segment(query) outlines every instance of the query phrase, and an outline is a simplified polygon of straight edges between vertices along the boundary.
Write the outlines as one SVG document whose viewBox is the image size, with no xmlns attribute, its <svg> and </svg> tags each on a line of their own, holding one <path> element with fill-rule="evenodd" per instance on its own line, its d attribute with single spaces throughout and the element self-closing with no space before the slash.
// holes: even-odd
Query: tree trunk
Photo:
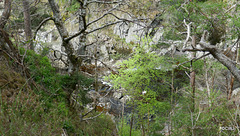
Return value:
<svg viewBox="0 0 240 136">
<path fill-rule="evenodd" d="M 98 68 L 97 63 L 97 58 L 98 60 L 97 55 L 97 48 L 96 46 L 94 50 L 96 51 L 94 51 L 95 57 L 95 91 L 98 92 L 98 72 L 97 69 L 98 71 L 97 66 Z"/>
<path fill-rule="evenodd" d="M 194 70 L 192 65 L 192 61 L 191 60 L 190 75 L 190 82 L 192 90 L 192 110 L 191 108 L 192 112 L 194 112 L 195 108 L 195 70 Z M 192 45 L 194 49 L 196 46 L 196 37 L 194 34 L 192 37 Z M 191 55 L 191 57 L 192 59 L 196 57 L 196 52 L 192 52 Z"/>
<path fill-rule="evenodd" d="M 202 49 L 207 50 L 213 55 L 213 57 L 216 59 L 225 66 L 226 66 L 236 79 L 240 82 L 240 74 L 238 69 L 235 64 L 235 62 L 230 59 L 222 53 L 222 51 L 215 46 L 211 45 L 208 43 L 206 43 L 203 39 L 200 41 L 200 45 L 204 48 Z"/>
<path fill-rule="evenodd" d="M 234 83 L 235 80 L 234 76 L 231 75 L 230 89 L 229 90 L 228 96 L 228 100 L 230 100 L 232 95 Z M 237 45 L 237 49 L 235 53 L 235 58 L 234 58 L 237 64 L 238 62 L 239 56 L 239 52 L 238 43 Z"/>
<path fill-rule="evenodd" d="M 23 10 L 24 18 L 24 28 L 25 36 L 26 36 L 25 38 L 27 42 L 27 47 L 31 49 L 31 50 L 35 50 L 34 49 L 32 42 L 32 36 L 31 25 L 30 10 L 30 5 L 28 1 L 29 0 L 24 0 L 22 2 L 23 4 L 23 8 L 24 12 Z"/>
<path fill-rule="evenodd" d="M 124 111 L 125 101 L 123 101 L 122 106 L 122 118 L 121 131 L 121 135 L 123 135 L 123 131 L 124 121 Z"/>
<path fill-rule="evenodd" d="M 79 10 L 79 31 L 82 31 L 82 34 L 79 35 L 79 40 L 78 51 L 78 55 L 86 55 L 86 36 L 85 32 L 86 28 L 86 9 L 85 5 L 81 5 L 80 9 Z"/>
<path fill-rule="evenodd" d="M 209 75 L 208 77 L 208 71 L 209 69 L 207 67 L 207 62 L 205 58 L 204 62 L 205 74 L 205 82 L 207 87 L 207 91 L 208 103 L 209 107 L 211 107 L 211 98 L 210 100 L 211 95 L 211 91 L 209 83 L 209 77 L 208 79 Z"/>
<path fill-rule="evenodd" d="M 234 81 L 234 77 L 235 76 L 231 75 L 230 86 L 230 88 L 228 94 L 228 100 L 232 99 L 231 98 L 231 97 L 233 90 Z"/>
<path fill-rule="evenodd" d="M 53 12 L 53 19 L 55 24 L 62 39 L 62 45 L 65 49 L 66 55 L 67 53 L 68 58 L 70 61 L 69 73 L 72 74 L 73 74 L 77 71 L 78 71 L 80 65 L 81 67 L 82 59 L 80 56 L 79 58 L 76 52 L 75 52 L 73 44 L 67 39 L 69 36 L 69 34 L 67 30 L 63 24 L 62 18 L 60 14 L 59 8 L 58 7 L 54 1 L 55 0 L 48 0 L 51 8 Z"/>
<path fill-rule="evenodd" d="M 130 122 L 130 129 L 129 136 L 133 135 L 132 134 L 133 122 L 134 118 L 135 106 L 134 101 L 133 104 L 133 110 Z"/>
<path fill-rule="evenodd" d="M 0 19 L 0 28 L 3 29 L 9 18 L 11 11 L 11 0 L 5 0 L 4 3 L 4 10 Z"/>
</svg>

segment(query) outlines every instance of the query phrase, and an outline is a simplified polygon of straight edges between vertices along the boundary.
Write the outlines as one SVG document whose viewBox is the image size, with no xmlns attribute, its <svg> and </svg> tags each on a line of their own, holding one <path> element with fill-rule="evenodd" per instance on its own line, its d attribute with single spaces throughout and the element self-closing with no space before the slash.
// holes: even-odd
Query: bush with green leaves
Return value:
<svg viewBox="0 0 240 136">
<path fill-rule="evenodd" d="M 133 53 L 131 58 L 122 62 L 120 65 L 119 75 L 111 75 L 109 79 L 110 79 L 116 88 L 122 88 L 126 89 L 125 95 L 130 95 L 131 99 L 129 103 L 134 105 L 136 112 L 138 116 L 138 122 L 137 126 L 143 125 L 147 128 L 147 124 L 150 124 L 148 119 L 149 115 L 154 115 L 160 113 L 164 113 L 158 116 L 165 116 L 168 111 L 170 110 L 170 105 L 171 85 L 171 72 L 173 69 L 172 64 L 174 61 L 170 58 L 165 57 L 156 55 L 154 52 L 150 52 L 146 51 L 149 46 L 145 40 L 143 40 L 146 44 L 136 45 Z"/>
<path fill-rule="evenodd" d="M 234 8 L 231 9 L 231 3 L 209 0 L 204 2 L 193 1 L 188 3 L 184 3 L 184 1 L 179 2 L 174 4 L 170 4 L 169 7 L 163 16 L 164 16 L 164 23 L 163 21 L 164 28 L 164 32 L 163 37 L 167 39 L 176 40 L 182 40 L 186 39 L 186 35 L 179 34 L 187 31 L 187 27 L 184 23 L 184 19 L 187 24 L 191 23 L 191 34 L 196 35 L 199 41 L 204 30 L 206 30 L 209 32 L 208 41 L 213 45 L 222 41 L 227 37 L 225 32 L 228 32 L 233 40 L 236 36 L 236 33 L 229 33 L 232 30 L 236 32 L 237 29 L 231 29 L 231 25 L 237 27 L 238 22 L 236 17 L 232 15 Z"/>
<path fill-rule="evenodd" d="M 66 91 L 66 90 L 70 89 L 74 89 L 77 84 L 78 84 L 79 88 L 78 87 L 79 91 L 83 93 L 82 95 L 85 95 L 93 82 L 93 80 L 83 76 L 84 75 L 79 74 L 71 75 L 66 74 L 64 75 L 56 73 L 56 71 L 54 67 L 52 67 L 50 60 L 45 56 L 40 53 L 41 54 L 36 54 L 34 51 L 30 50 L 24 50 L 22 47 L 20 51 L 22 55 L 23 54 L 26 54 L 24 58 L 24 61 L 27 65 L 30 70 L 32 77 L 36 82 L 37 83 L 43 86 L 44 86 L 45 90 L 37 93 L 42 93 L 48 96 L 50 92 L 52 98 L 53 98 L 57 97 L 58 99 L 63 100 L 65 99 Z M 85 98 L 86 97 L 82 98 L 85 99 Z"/>
<path fill-rule="evenodd" d="M 95 117 L 95 118 L 84 121 L 80 118 L 80 114 L 84 114 L 89 111 L 86 109 L 82 111 L 76 111 L 70 110 L 70 108 L 66 101 L 66 95 L 65 90 L 71 88 L 78 83 L 80 92 L 79 91 L 80 99 L 78 102 L 84 105 L 87 101 L 84 94 L 91 85 L 93 80 L 87 78 L 82 75 L 73 75 L 73 76 L 57 74 L 51 64 L 48 58 L 36 53 L 32 51 L 21 49 L 20 51 L 24 56 L 24 60 L 30 71 L 31 77 L 39 85 L 37 90 L 32 90 L 31 84 L 26 84 L 29 80 L 17 73 L 10 71 L 10 69 L 1 66 L 1 70 L 0 73 L 4 73 L 0 76 L 6 77 L 6 81 L 0 80 L 0 97 L 2 98 L 0 102 L 0 135 L 60 135 L 64 133 L 64 131 L 69 135 L 106 135 L 110 136 L 116 133 L 116 128 L 110 116 L 103 114 L 99 116 L 100 112 L 91 112 L 83 119 L 88 118 Z M 13 96 L 9 96 L 9 91 L 3 90 L 1 89 L 13 89 L 9 87 L 22 88 L 22 90 L 13 90 Z M 13 79 L 15 81 L 13 85 L 9 86 L 4 84 Z"/>
</svg>

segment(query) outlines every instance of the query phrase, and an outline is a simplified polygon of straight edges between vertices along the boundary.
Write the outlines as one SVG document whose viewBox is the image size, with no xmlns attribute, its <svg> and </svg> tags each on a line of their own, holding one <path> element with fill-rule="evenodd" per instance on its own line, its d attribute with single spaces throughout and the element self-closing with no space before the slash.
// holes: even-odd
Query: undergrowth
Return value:
<svg viewBox="0 0 240 136">
<path fill-rule="evenodd" d="M 71 89 L 78 82 L 79 89 L 77 90 L 79 95 L 81 96 L 79 101 L 83 105 L 87 104 L 88 102 L 85 95 L 90 88 L 93 80 L 85 77 L 79 74 L 73 76 L 58 74 L 55 69 L 51 65 L 51 63 L 47 57 L 43 55 L 34 53 L 33 51 L 20 49 L 20 53 L 24 56 L 24 61 L 29 70 L 30 70 L 31 78 L 27 78 L 11 69 L 6 65 L 0 62 L 0 93 L 1 97 L 0 106 L 0 135 L 60 135 L 64 133 L 71 135 L 112 135 L 112 132 L 115 128 L 113 123 L 109 116 L 103 114 L 96 118 L 87 122 L 81 120 L 79 115 L 84 113 L 88 110 L 77 111 L 73 111 L 68 103 L 66 90 Z M 98 112 L 90 113 L 87 117 L 94 116 L 98 114 Z M 35 81 L 35 85 L 30 82 Z M 102 125 L 107 123 L 109 125 Z"/>
</svg>

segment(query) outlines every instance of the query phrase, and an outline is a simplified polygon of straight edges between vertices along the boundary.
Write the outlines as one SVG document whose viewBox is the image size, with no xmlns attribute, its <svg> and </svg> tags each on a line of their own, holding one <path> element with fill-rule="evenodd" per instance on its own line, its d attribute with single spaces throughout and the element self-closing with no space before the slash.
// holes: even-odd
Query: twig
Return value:
<svg viewBox="0 0 240 136">
<path fill-rule="evenodd" d="M 62 129 L 63 131 L 63 132 L 62 136 L 68 136 L 66 131 L 64 130 L 66 129 Z"/>
<path fill-rule="evenodd" d="M 82 119 L 82 121 L 86 121 L 92 119 L 94 119 L 101 115 L 103 112 L 102 110 L 102 112 L 95 116 L 84 119 Z"/>
<path fill-rule="evenodd" d="M 177 67 L 181 66 L 182 65 L 192 61 L 196 61 L 200 59 L 209 55 L 210 55 L 210 53 L 206 53 L 208 54 L 205 54 L 197 58 L 193 58 L 190 60 L 177 65 Z"/>
<path fill-rule="evenodd" d="M 13 60 L 18 64 L 23 67 L 23 65 L 15 59 L 9 54 L 4 50 L 0 50 L 2 51 Z"/>
<path fill-rule="evenodd" d="M 78 36 L 84 32 L 85 30 L 86 29 L 82 29 L 82 30 L 73 35 L 63 39 L 65 42 L 68 42 L 72 39 Z"/>
<path fill-rule="evenodd" d="M 139 18 L 132 20 L 127 19 L 123 18 L 121 18 L 112 13 L 109 13 L 109 15 L 111 15 L 115 17 L 116 19 L 121 20 L 124 22 L 131 22 L 143 27 L 147 27 L 139 23 L 136 23 L 136 22 L 148 20 L 148 18 L 144 18 L 143 20 L 143 18 Z"/>
<path fill-rule="evenodd" d="M 99 62 L 100 62 L 111 71 L 114 73 L 118 74 L 118 72 L 113 70 L 113 69 L 103 62 L 101 60 L 97 59 Z M 89 57 L 95 59 L 96 59 L 94 56 L 84 55 L 77 55 L 80 57 Z"/>
<path fill-rule="evenodd" d="M 227 10 L 226 9 L 225 14 L 229 12 L 231 10 L 239 4 L 235 4 Z"/>
<path fill-rule="evenodd" d="M 46 18 L 39 24 L 34 33 L 34 35 L 33 39 L 36 39 L 36 35 L 39 30 L 42 26 L 43 24 L 50 20 L 54 20 L 53 19 L 52 17 L 47 17 L 49 18 Z"/>
<path fill-rule="evenodd" d="M 113 7 L 113 8 L 109 10 L 104 14 L 100 17 L 91 22 L 86 25 L 86 27 L 90 26 L 92 24 L 100 20 L 106 16 L 107 15 L 111 13 L 109 12 L 111 12 L 117 8 L 120 4 L 117 5 Z"/>
<path fill-rule="evenodd" d="M 121 2 L 122 2 L 122 0 L 118 1 L 107 2 L 105 1 L 97 0 L 93 0 L 86 3 L 89 4 L 93 3 L 106 4 L 117 4 Z"/>
<path fill-rule="evenodd" d="M 190 76 L 185 70 L 185 74 L 190 78 Z"/>
<path fill-rule="evenodd" d="M 239 41 L 240 39 L 240 35 L 237 40 L 233 43 L 234 44 L 229 47 L 228 48 L 232 49 Z M 228 52 L 226 52 L 227 55 L 230 51 L 229 49 Z"/>
<path fill-rule="evenodd" d="M 85 33 L 88 34 L 89 34 L 102 29 L 116 24 L 123 22 L 122 19 L 121 21 L 117 21 L 115 22 L 109 23 L 101 27 L 95 29 Z M 77 36 L 78 36 L 78 35 L 77 34 Z M 76 37 L 76 36 L 75 35 L 75 37 Z"/>
</svg>

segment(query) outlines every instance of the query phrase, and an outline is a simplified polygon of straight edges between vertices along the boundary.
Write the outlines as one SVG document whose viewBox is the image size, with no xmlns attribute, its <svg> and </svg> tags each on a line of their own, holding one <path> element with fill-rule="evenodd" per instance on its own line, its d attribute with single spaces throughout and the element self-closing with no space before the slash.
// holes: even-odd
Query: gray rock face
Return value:
<svg viewBox="0 0 240 136">
<path fill-rule="evenodd" d="M 234 89 L 232 93 L 232 97 L 236 98 L 234 97 L 236 97 L 240 98 L 240 88 L 235 88 L 237 89 Z"/>
<path fill-rule="evenodd" d="M 146 30 L 144 26 L 146 25 L 142 23 L 137 24 L 127 23 L 121 23 L 123 24 L 119 24 L 114 27 L 114 33 L 120 36 L 120 38 L 125 39 L 126 42 L 129 43 L 132 41 L 133 42 L 138 42 L 139 40 L 139 38 L 143 38 L 145 36 L 146 32 L 145 32 Z M 160 29 L 157 29 L 153 37 L 152 38 L 152 44 L 158 42 L 161 38 L 162 40 L 163 30 L 162 32 L 162 27 L 158 28 Z"/>
<path fill-rule="evenodd" d="M 131 113 L 132 107 L 126 103 L 130 100 L 130 97 L 126 95 L 122 95 L 124 90 L 123 89 L 117 90 L 112 89 L 111 85 L 105 82 L 101 82 L 105 85 L 102 85 L 102 88 L 101 86 L 98 92 L 97 92 L 94 90 L 89 91 L 87 95 L 88 98 L 92 99 L 93 103 L 88 105 L 88 108 L 91 109 L 95 107 L 91 107 L 95 105 L 96 105 L 98 109 L 96 109 L 101 111 L 103 111 L 102 110 L 115 116 L 121 116 L 123 111 L 125 115 Z M 123 107 L 124 105 L 124 109 Z"/>
</svg>

